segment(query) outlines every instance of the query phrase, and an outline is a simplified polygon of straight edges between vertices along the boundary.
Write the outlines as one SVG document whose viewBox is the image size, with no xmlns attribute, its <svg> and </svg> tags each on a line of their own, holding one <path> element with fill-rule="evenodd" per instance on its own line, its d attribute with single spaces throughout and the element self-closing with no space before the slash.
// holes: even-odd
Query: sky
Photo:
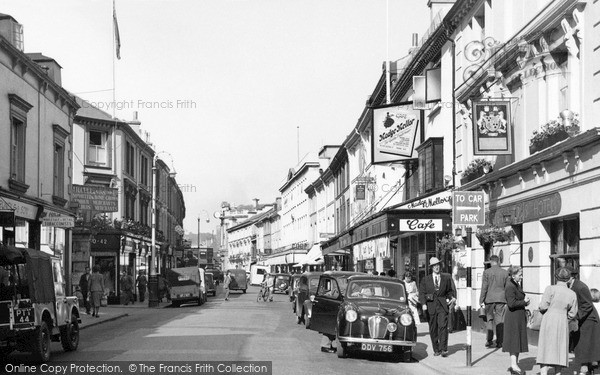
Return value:
<svg viewBox="0 0 600 375">
<path fill-rule="evenodd" d="M 160 157 L 175 168 L 186 206 L 185 231 L 196 232 L 198 218 L 202 219 L 201 232 L 215 231 L 219 221 L 212 216 L 224 200 L 233 204 L 249 204 L 257 197 L 261 203 L 274 202 L 289 170 L 307 153 L 317 153 L 321 146 L 341 144 L 355 125 L 382 72 L 382 65 L 389 51 L 389 60 L 396 60 L 407 54 L 413 32 L 423 34 L 429 26 L 428 0 L 387 0 L 378 0 L 115 0 L 121 47 L 121 60 L 115 58 L 112 0 L 1 0 L 0 13 L 11 14 L 24 28 L 25 53 L 40 52 L 55 59 L 62 67 L 62 84 L 64 88 L 123 120 L 132 120 L 134 110 L 158 152 L 164 150 Z"/>
</svg>

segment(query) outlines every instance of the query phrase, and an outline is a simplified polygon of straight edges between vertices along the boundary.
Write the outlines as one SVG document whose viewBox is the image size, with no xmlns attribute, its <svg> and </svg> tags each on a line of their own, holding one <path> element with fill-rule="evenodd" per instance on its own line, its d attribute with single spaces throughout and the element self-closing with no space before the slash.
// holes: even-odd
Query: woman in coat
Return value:
<svg viewBox="0 0 600 375">
<path fill-rule="evenodd" d="M 519 353 L 524 353 L 528 351 L 527 340 L 527 314 L 525 311 L 525 306 L 529 305 L 529 297 L 526 297 L 521 287 L 520 283 L 523 278 L 523 269 L 518 266 L 510 266 L 508 270 L 509 281 L 506 284 L 505 294 L 507 311 L 504 317 L 504 341 L 502 345 L 502 351 L 510 354 L 510 366 L 508 369 L 512 375 L 520 375 L 522 372 L 519 366 Z"/>
<path fill-rule="evenodd" d="M 578 323 L 578 331 L 574 333 L 574 344 L 575 360 L 581 365 L 580 374 L 586 375 L 590 373 L 593 362 L 600 360 L 600 317 L 594 305 L 592 295 L 590 290 L 586 284 L 574 278 L 576 272 L 571 269 L 571 279 L 569 282 L 571 290 L 577 295 L 578 309 L 576 320 Z"/>
<path fill-rule="evenodd" d="M 507 309 L 504 320 L 504 331 L 503 352 L 507 352 L 510 354 L 511 364 L 508 370 L 514 375 L 519 375 L 523 373 L 518 365 L 519 353 L 528 352 L 527 329 L 527 317 L 525 307 L 531 302 L 522 290 L 520 284 L 523 274 L 521 266 L 510 266 L 508 270 L 509 278 L 505 288 L 505 295 L 507 303 Z"/>
<path fill-rule="evenodd" d="M 105 291 L 104 282 L 104 278 L 102 274 L 100 274 L 100 267 L 97 265 L 93 267 L 93 272 L 90 277 L 89 284 L 89 289 L 91 294 L 91 298 L 93 311 L 92 316 L 99 317 L 98 313 L 101 302 L 101 299 Z"/>
<path fill-rule="evenodd" d="M 544 314 L 541 323 L 538 344 L 538 350 L 537 363 L 540 364 L 542 375 L 546 375 L 552 365 L 555 369 L 555 374 L 560 374 L 562 367 L 568 366 L 569 344 L 569 321 L 575 318 L 578 309 L 577 296 L 567 285 L 567 281 L 571 278 L 570 271 L 566 268 L 560 268 L 555 272 L 556 285 L 550 285 L 545 290 L 540 303 L 539 310 Z"/>
</svg>

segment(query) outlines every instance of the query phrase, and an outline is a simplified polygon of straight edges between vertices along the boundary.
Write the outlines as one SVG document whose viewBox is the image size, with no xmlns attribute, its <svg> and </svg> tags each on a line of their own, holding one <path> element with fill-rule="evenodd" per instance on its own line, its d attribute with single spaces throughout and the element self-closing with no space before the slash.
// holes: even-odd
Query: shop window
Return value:
<svg viewBox="0 0 600 375">
<path fill-rule="evenodd" d="M 579 265 L 579 217 L 573 217 L 549 221 L 551 248 L 552 283 L 555 283 L 554 273 L 559 268 L 568 265 L 578 271 Z"/>
</svg>

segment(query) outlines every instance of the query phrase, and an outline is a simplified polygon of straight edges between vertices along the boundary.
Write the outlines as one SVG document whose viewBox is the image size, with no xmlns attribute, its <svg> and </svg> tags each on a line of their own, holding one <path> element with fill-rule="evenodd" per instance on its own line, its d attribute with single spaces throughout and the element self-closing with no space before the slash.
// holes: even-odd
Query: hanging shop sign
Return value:
<svg viewBox="0 0 600 375">
<path fill-rule="evenodd" d="M 443 219 L 414 218 L 413 218 L 406 219 L 400 219 L 399 230 L 406 232 L 412 231 L 425 232 L 439 232 L 444 231 Z"/>
<path fill-rule="evenodd" d="M 365 189 L 367 187 L 363 184 L 358 184 L 360 185 L 356 185 L 355 198 L 357 200 L 365 200 Z"/>
<path fill-rule="evenodd" d="M 493 100 L 491 101 L 475 101 L 472 108 L 474 149 L 474 155 L 496 155 L 507 154 L 509 155 L 513 153 L 511 128 L 510 121 L 511 116 L 510 111 L 510 101 L 502 100 Z"/>
<path fill-rule="evenodd" d="M 79 207 L 81 211 L 102 212 L 118 212 L 118 189 L 105 187 L 96 186 L 72 185 L 72 191 L 71 200 L 79 203 Z"/>
<path fill-rule="evenodd" d="M 538 220 L 546 217 L 558 215 L 560 213 L 562 204 L 560 192 L 553 193 L 541 196 L 500 207 L 495 210 L 490 212 L 490 219 L 491 223 L 497 226 L 513 225 Z"/>
<path fill-rule="evenodd" d="M 403 103 L 381 107 L 373 108 L 372 129 L 372 160 L 373 164 L 414 159 L 418 157 L 415 152 L 415 148 L 418 144 L 417 139 L 417 132 L 421 117 L 420 111 L 412 109 L 412 101 Z"/>
<path fill-rule="evenodd" d="M 452 210 L 452 191 L 445 191 L 440 193 L 427 197 L 419 199 L 401 206 L 397 209 L 407 209 L 411 210 L 415 209 L 422 210 Z"/>
</svg>

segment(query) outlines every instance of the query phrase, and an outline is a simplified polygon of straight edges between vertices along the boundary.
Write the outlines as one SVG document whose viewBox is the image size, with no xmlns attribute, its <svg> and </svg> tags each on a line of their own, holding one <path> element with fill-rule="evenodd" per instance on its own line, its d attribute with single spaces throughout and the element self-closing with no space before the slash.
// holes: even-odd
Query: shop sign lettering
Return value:
<svg viewBox="0 0 600 375">
<path fill-rule="evenodd" d="M 499 226 L 524 223 L 559 214 L 562 206 L 560 193 L 554 193 L 504 206 L 490 212 L 490 221 L 495 225 Z"/>
<path fill-rule="evenodd" d="M 443 231 L 443 219 L 426 219 L 412 218 L 410 219 L 400 219 L 399 231 Z"/>
</svg>

